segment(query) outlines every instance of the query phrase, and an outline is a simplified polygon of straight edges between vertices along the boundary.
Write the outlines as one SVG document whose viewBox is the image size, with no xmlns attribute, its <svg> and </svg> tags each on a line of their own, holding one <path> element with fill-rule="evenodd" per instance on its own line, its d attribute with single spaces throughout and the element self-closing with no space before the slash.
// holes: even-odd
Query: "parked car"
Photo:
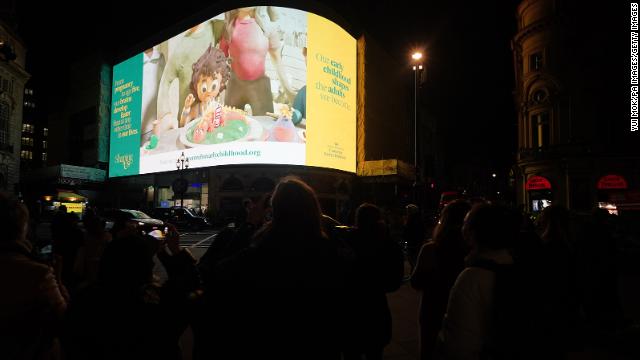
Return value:
<svg viewBox="0 0 640 360">
<path fill-rule="evenodd" d="M 192 209 L 177 207 L 172 207 L 170 208 L 157 208 L 153 210 L 153 215 L 157 218 L 170 223 L 181 229 L 186 229 L 199 231 L 212 225 L 210 221 L 205 217 L 196 215 Z"/>
<path fill-rule="evenodd" d="M 142 211 L 129 209 L 107 209 L 101 215 L 109 224 L 107 224 L 107 228 L 111 228 L 116 221 L 123 220 L 133 222 L 138 228 L 146 234 L 148 234 L 156 230 L 164 231 L 165 225 L 164 221 L 151 217 Z"/>
</svg>

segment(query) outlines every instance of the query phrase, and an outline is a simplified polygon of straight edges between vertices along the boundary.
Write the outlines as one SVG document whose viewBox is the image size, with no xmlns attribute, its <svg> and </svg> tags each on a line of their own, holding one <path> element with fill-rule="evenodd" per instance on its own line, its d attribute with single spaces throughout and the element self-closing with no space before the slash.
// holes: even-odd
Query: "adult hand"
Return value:
<svg viewBox="0 0 640 360">
<path fill-rule="evenodd" d="M 165 236 L 165 242 L 169 250 L 173 255 L 181 251 L 180 245 L 180 236 L 177 230 L 174 225 L 167 223 L 165 225 L 168 229 L 168 230 Z"/>
</svg>

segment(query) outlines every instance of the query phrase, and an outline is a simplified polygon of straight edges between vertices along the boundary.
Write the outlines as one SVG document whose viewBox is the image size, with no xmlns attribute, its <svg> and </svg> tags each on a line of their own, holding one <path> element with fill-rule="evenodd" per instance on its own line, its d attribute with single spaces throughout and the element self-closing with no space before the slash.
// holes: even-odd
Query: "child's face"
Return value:
<svg viewBox="0 0 640 360">
<path fill-rule="evenodd" d="M 200 76 L 199 80 L 196 87 L 197 91 L 198 98 L 201 102 L 205 103 L 209 101 L 213 100 L 219 95 L 222 77 L 220 73 L 215 73 L 214 76 Z"/>
</svg>

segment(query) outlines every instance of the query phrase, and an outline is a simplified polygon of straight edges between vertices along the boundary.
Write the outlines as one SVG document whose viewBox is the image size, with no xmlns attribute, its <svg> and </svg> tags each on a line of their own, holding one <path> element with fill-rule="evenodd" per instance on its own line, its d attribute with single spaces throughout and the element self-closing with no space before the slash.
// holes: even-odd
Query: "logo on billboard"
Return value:
<svg viewBox="0 0 640 360">
<path fill-rule="evenodd" d="M 121 164 L 122 164 L 124 170 L 128 169 L 131 165 L 133 162 L 133 154 L 129 154 L 123 155 L 118 153 L 115 157 L 115 162 Z"/>
</svg>

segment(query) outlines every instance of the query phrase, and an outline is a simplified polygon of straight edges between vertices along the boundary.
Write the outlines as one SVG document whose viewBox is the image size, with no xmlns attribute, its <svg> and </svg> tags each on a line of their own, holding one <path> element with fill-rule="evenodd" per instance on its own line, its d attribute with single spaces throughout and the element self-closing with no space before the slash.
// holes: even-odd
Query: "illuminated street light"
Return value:
<svg viewBox="0 0 640 360">
<path fill-rule="evenodd" d="M 188 169 L 189 165 L 189 159 L 185 155 L 183 151 L 176 161 L 176 166 L 177 170 L 183 170 Z"/>
<path fill-rule="evenodd" d="M 418 122 L 417 110 L 418 86 L 419 72 L 423 70 L 423 66 L 421 62 L 423 55 L 421 52 L 414 52 L 411 56 L 413 65 L 412 68 L 414 72 L 414 162 L 415 178 L 416 184 L 419 180 L 418 163 L 417 138 L 417 120 Z"/>
<path fill-rule="evenodd" d="M 496 172 L 495 174 L 494 172 L 492 175 L 493 178 L 496 178 L 497 176 Z"/>
<path fill-rule="evenodd" d="M 176 161 L 176 167 L 180 174 L 180 178 L 174 181 L 174 189 L 179 190 L 181 197 L 181 207 L 184 207 L 184 193 L 188 187 L 188 183 L 186 181 L 183 177 L 183 170 L 189 169 L 189 159 L 185 155 L 183 151 Z"/>
</svg>

